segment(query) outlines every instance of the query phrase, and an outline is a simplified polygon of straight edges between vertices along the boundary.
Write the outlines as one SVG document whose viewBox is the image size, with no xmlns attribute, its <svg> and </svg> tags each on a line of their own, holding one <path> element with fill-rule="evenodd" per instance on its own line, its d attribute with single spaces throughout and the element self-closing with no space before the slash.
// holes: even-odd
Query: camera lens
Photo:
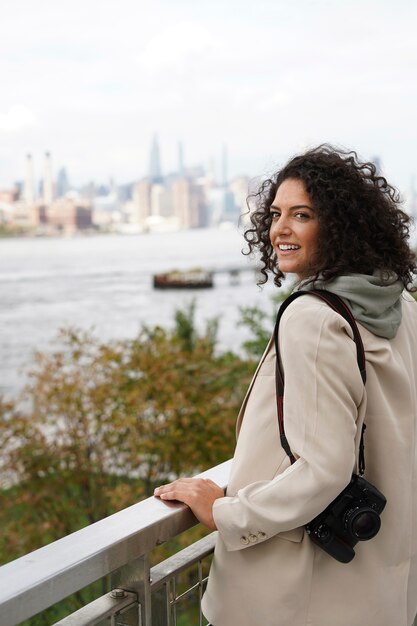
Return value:
<svg viewBox="0 0 417 626">
<path fill-rule="evenodd" d="M 364 506 L 351 509 L 346 512 L 344 517 L 345 525 L 345 529 L 356 539 L 364 541 L 373 538 L 378 533 L 381 524 L 379 515 L 376 511 L 369 507 L 362 507 Z"/>
</svg>

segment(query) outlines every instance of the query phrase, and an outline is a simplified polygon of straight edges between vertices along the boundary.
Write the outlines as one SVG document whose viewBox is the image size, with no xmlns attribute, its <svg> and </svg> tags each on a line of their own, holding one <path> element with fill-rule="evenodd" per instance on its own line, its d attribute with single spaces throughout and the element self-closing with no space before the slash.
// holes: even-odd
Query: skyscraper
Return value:
<svg viewBox="0 0 417 626">
<path fill-rule="evenodd" d="M 160 158 L 160 153 L 158 139 L 155 133 L 152 143 L 150 152 L 149 171 L 149 177 L 152 183 L 158 183 L 162 182 L 162 176 Z"/>
<path fill-rule="evenodd" d="M 31 154 L 27 154 L 26 160 L 25 175 L 23 193 L 23 198 L 27 205 L 33 205 L 35 198 L 34 185 L 33 163 Z"/>
<path fill-rule="evenodd" d="M 54 189 L 52 171 L 52 167 L 51 156 L 49 152 L 46 152 L 45 155 L 44 173 L 43 186 L 43 198 L 45 206 L 49 206 L 52 202 L 54 198 Z"/>
<path fill-rule="evenodd" d="M 144 225 L 147 219 L 151 214 L 151 192 L 152 186 L 149 180 L 145 179 L 140 181 L 134 185 L 133 194 L 133 200 L 134 208 L 132 221 L 139 223 L 141 226 Z"/>
<path fill-rule="evenodd" d="M 178 144 L 178 175 L 179 177 L 183 177 L 185 172 L 184 167 L 184 162 L 183 145 L 181 141 L 179 141 Z"/>
<path fill-rule="evenodd" d="M 221 182 L 222 186 L 226 189 L 227 188 L 228 180 L 228 155 L 227 148 L 226 144 L 223 144 L 222 151 L 222 163 Z"/>
<path fill-rule="evenodd" d="M 56 189 L 57 197 L 63 197 L 67 193 L 69 189 L 69 185 L 68 176 L 65 167 L 63 167 L 58 171 L 57 178 L 57 187 Z"/>
</svg>

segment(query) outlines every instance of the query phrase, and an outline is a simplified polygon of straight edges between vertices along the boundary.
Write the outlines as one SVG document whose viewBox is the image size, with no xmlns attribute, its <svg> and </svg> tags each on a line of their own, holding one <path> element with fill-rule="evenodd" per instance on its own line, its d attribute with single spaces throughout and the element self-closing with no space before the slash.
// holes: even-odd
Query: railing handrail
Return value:
<svg viewBox="0 0 417 626">
<path fill-rule="evenodd" d="M 182 504 L 161 501 L 153 496 L 108 517 L 0 567 L 0 624 L 17 624 L 137 558 L 147 553 L 156 546 L 172 538 L 198 523 L 189 508 Z M 231 461 L 227 461 L 198 475 L 200 477 L 209 478 L 223 488 L 227 486 L 229 476 Z"/>
</svg>

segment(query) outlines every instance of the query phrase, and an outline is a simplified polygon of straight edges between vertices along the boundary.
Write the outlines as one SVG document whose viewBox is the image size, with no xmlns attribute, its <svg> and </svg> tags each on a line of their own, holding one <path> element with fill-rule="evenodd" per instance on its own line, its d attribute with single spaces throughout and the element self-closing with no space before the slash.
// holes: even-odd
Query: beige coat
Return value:
<svg viewBox="0 0 417 626">
<path fill-rule="evenodd" d="M 416 434 L 417 410 L 417 305 L 407 293 L 403 302 L 403 319 L 397 336 L 391 340 L 379 338 L 360 326 L 366 357 L 368 380 L 364 388 L 358 369 L 352 332 L 345 320 L 321 301 L 311 296 L 302 297 L 292 303 L 283 316 L 280 328 L 280 346 L 285 376 L 284 414 L 287 438 L 297 459 L 292 467 L 279 442 L 274 383 L 274 347 L 271 341 L 259 365 L 238 418 L 238 439 L 227 496 L 214 502 L 214 518 L 220 534 L 203 604 L 204 615 L 216 626 L 410 626 L 417 611 L 417 457 Z M 324 509 L 347 484 L 356 465 L 359 426 L 364 417 L 367 425 L 365 438 L 366 478 L 381 490 L 387 499 L 379 534 L 370 541 L 358 543 L 355 548 L 356 556 L 350 564 L 341 564 L 313 544 L 302 527 Z"/>
</svg>

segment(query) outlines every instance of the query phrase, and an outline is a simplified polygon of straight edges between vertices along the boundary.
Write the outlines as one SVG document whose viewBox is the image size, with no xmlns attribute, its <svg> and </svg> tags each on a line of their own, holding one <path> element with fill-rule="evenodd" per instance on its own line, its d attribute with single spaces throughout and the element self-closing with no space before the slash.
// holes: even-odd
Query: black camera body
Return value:
<svg viewBox="0 0 417 626">
<path fill-rule="evenodd" d="M 354 474 L 349 484 L 322 513 L 315 517 L 305 528 L 311 540 L 330 555 L 340 562 L 347 563 L 351 561 L 355 554 L 353 547 L 357 542 L 371 539 L 378 533 L 381 523 L 379 517 L 385 506 L 387 500 L 380 491 L 361 476 Z"/>
</svg>

